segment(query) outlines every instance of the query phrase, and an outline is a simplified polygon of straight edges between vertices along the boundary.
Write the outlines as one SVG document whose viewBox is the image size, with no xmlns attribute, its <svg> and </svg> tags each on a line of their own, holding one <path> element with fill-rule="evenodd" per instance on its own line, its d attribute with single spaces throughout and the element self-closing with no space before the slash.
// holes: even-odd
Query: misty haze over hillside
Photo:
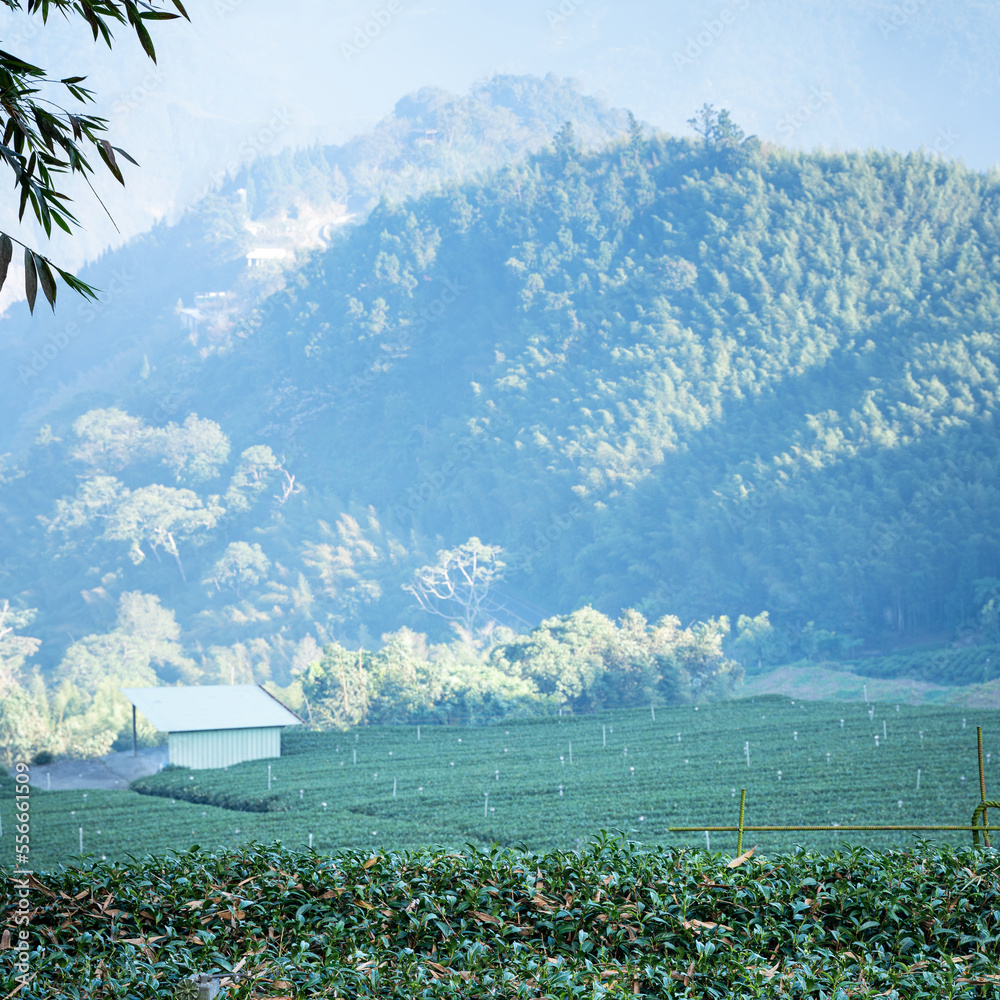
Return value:
<svg viewBox="0 0 1000 1000">
<path fill-rule="evenodd" d="M 111 119 L 116 138 L 143 166 L 129 171 L 126 191 L 109 182 L 99 188 L 121 232 L 104 217 L 86 189 L 79 192 L 87 233 L 55 243 L 55 252 L 73 267 L 146 228 L 158 217 L 173 220 L 221 177 L 249 160 L 291 147 L 344 141 L 387 115 L 401 95 L 429 85 L 460 93 L 496 72 L 575 78 L 583 89 L 665 131 L 682 135 L 693 109 L 705 101 L 729 108 L 746 131 L 794 148 L 933 150 L 983 170 L 998 161 L 991 128 L 1000 77 L 995 39 L 1000 36 L 1000 8 L 978 0 L 943 5 L 924 0 L 850 0 L 834 5 L 793 0 L 646 3 L 593 0 L 519 0 L 501 5 L 450 0 L 424 4 L 402 0 L 368 6 L 303 2 L 287 13 L 262 0 L 219 0 L 191 7 L 193 24 L 171 24 L 157 34 L 158 66 L 151 66 L 130 38 L 111 55 L 78 25 L 53 22 L 41 31 L 30 21 L 0 13 L 0 34 L 6 46 L 59 73 L 83 72 L 100 97 L 96 110 Z"/>
<path fill-rule="evenodd" d="M 56 313 L 14 302 L 0 320 L 7 380 L 0 400 L 0 607 L 7 623 L 0 652 L 18 705 L 8 728 L 34 733 L 32 747 L 89 753 L 128 736 L 121 684 L 263 682 L 332 725 L 354 725 L 359 706 L 381 721 L 572 711 L 731 696 L 745 671 L 795 663 L 958 685 L 988 682 L 1000 642 L 998 397 L 1000 180 L 987 109 L 995 99 L 994 8 L 982 5 L 729 3 L 612 6 L 591 1 L 504 7 L 393 2 L 365 10 L 308 5 L 293 20 L 254 0 L 223 1 L 161 29 L 155 68 L 122 41 L 111 57 L 65 27 L 5 34 L 40 62 L 91 72 L 120 142 L 142 162 L 106 201 L 121 231 L 109 229 L 89 191 L 79 196 L 87 231 L 44 248 L 103 291 L 95 303 L 61 293 Z"/>
</svg>

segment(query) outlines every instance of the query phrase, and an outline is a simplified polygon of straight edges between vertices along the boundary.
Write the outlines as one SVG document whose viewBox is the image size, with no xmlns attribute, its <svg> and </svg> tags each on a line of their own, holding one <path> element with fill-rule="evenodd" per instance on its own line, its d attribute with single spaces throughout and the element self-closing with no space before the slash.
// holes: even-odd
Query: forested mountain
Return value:
<svg viewBox="0 0 1000 1000">
<path fill-rule="evenodd" d="M 706 108 L 694 139 L 645 136 L 636 122 L 606 147 L 586 149 L 570 123 L 542 150 L 476 177 L 451 183 L 417 179 L 418 198 L 383 197 L 362 222 L 325 229 L 328 246 L 312 253 L 266 301 L 230 313 L 219 334 L 194 326 L 191 349 L 179 349 L 176 321 L 135 299 L 131 346 L 103 335 L 104 368 L 49 409 L 28 453 L 8 457 L 0 494 L 6 561 L 1 585 L 16 607 L 37 609 L 36 619 L 17 618 L 18 633 L 43 639 L 35 658 L 68 705 L 78 690 L 114 687 L 109 661 L 143 680 L 270 678 L 284 684 L 317 661 L 325 643 L 329 670 L 344 669 L 336 649 L 377 645 L 380 634 L 406 626 L 439 638 L 451 633 L 403 588 L 443 550 L 473 540 L 503 557 L 484 615 L 503 627 L 471 636 L 518 698 L 539 696 L 543 662 L 576 662 L 569 650 L 585 648 L 610 671 L 635 657 L 693 675 L 718 654 L 728 614 L 748 649 L 761 611 L 781 630 L 770 659 L 935 637 L 994 638 L 1000 571 L 997 432 L 1000 179 L 930 155 L 794 153 L 746 138 L 728 117 Z M 233 204 L 232 242 L 246 239 L 237 214 L 289 203 L 288 191 L 314 177 L 312 204 L 344 203 L 344 159 L 304 157 L 237 180 L 212 205 Z M 403 111 L 437 147 L 448 124 L 433 93 Z M 469 666 L 403 631 L 406 663 L 450 660 L 443 686 Z M 202 229 L 205 259 L 230 233 L 221 220 Z M 553 617 L 592 605 L 585 627 Z M 667 697 L 663 672 L 636 691 Z M 549 617 L 529 641 L 511 634 Z M 680 640 L 680 625 L 697 619 L 707 623 Z M 170 275 L 158 274 L 162 298 L 170 296 Z"/>
<path fill-rule="evenodd" d="M 737 156 L 724 144 L 638 137 L 600 153 L 581 154 L 566 129 L 552 150 L 489 179 L 379 211 L 303 271 L 249 337 L 235 364 L 219 359 L 203 372 L 216 385 L 230 385 L 226 407 L 296 445 L 312 488 L 371 508 L 383 532 L 457 542 L 474 533 L 505 548 L 516 588 L 554 611 L 586 600 L 609 612 L 630 605 L 691 616 L 766 609 L 782 620 L 816 623 L 857 637 L 949 631 L 980 608 L 975 582 L 997 577 L 997 276 L 998 179 L 931 156 L 890 154 L 793 154 L 773 147 Z"/>
<path fill-rule="evenodd" d="M 175 226 L 162 224 L 82 270 L 81 277 L 102 290 L 99 303 L 79 302 L 65 296 L 56 314 L 29 316 L 23 304 L 13 305 L 0 321 L 0 340 L 12 376 L 0 401 L 0 453 L 21 451 L 47 419 L 67 427 L 84 408 L 76 397 L 100 391 L 114 398 L 142 371 L 144 355 L 152 363 L 229 346 L 235 322 L 282 283 L 282 272 L 328 241 L 342 225 L 360 222 L 382 198 L 400 201 L 450 181 L 504 165 L 546 145 L 570 117 L 588 143 L 598 146 L 625 132 L 628 116 L 558 79 L 496 75 L 462 98 L 436 88 L 424 88 L 399 100 L 393 112 L 371 130 L 342 145 L 293 150 L 261 158 L 206 193 Z M 285 261 L 247 268 L 247 252 L 262 247 L 285 252 Z"/>
</svg>

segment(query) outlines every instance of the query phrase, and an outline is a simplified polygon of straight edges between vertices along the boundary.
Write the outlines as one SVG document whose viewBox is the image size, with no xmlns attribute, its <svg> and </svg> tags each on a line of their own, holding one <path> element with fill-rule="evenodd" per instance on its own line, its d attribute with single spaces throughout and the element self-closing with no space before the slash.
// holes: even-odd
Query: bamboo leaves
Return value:
<svg viewBox="0 0 1000 1000">
<path fill-rule="evenodd" d="M 34 261 L 34 254 L 27 248 L 25 248 L 24 255 L 25 283 L 25 291 L 30 310 L 33 312 L 37 289 L 37 273 Z"/>
<path fill-rule="evenodd" d="M 49 81 L 44 70 L 6 51 L 0 51 L 0 77 L 3 81 L 3 101 L 0 110 L 0 160 L 13 174 L 18 196 L 18 219 L 22 220 L 28 205 L 49 238 L 54 225 L 68 234 L 80 223 L 67 206 L 70 198 L 55 185 L 59 174 L 80 174 L 87 182 L 94 171 L 86 155 L 87 148 L 96 150 L 107 169 L 120 184 L 126 183 L 116 156 L 135 164 L 135 159 L 104 137 L 108 122 L 102 117 L 82 114 L 37 97 L 43 84 L 58 83 L 72 100 L 84 104 L 95 101 L 94 93 L 81 85 L 85 78 L 77 74 Z M 155 3 L 135 0 L 3 0 L 9 9 L 39 15 L 44 25 L 51 10 L 57 10 L 65 17 L 78 16 L 88 24 L 95 40 L 101 37 L 110 48 L 113 42 L 112 24 L 130 25 L 146 55 L 155 62 L 155 49 L 145 22 L 189 18 L 179 0 L 172 0 L 173 10 L 160 10 Z M 57 274 L 70 288 L 86 297 L 96 298 L 96 290 L 52 264 L 25 245 L 25 292 L 32 313 L 38 286 L 54 310 Z M 6 280 L 12 240 L 9 234 L 0 234 L 0 289 Z"/>
</svg>

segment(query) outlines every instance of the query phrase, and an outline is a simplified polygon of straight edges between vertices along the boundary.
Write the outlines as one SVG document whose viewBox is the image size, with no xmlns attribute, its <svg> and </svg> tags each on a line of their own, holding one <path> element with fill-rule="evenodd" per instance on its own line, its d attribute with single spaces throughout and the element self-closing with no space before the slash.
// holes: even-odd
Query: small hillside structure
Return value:
<svg viewBox="0 0 1000 1000">
<path fill-rule="evenodd" d="M 133 706 L 133 733 L 137 710 L 157 729 L 168 734 L 170 764 L 196 769 L 227 767 L 244 761 L 281 757 L 281 732 L 284 727 L 303 724 L 303 720 L 259 685 L 204 685 L 199 686 L 127 688 L 120 689 Z"/>
<path fill-rule="evenodd" d="M 267 247 L 257 247 L 252 249 L 245 255 L 248 267 L 260 266 L 266 262 L 275 261 L 281 261 L 285 259 L 287 255 L 287 251 L 283 248 Z"/>
</svg>

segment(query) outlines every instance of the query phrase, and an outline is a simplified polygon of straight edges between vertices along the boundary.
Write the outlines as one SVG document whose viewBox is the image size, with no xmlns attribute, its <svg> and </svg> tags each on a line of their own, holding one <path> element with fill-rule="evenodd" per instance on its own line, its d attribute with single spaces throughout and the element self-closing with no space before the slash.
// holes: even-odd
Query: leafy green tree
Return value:
<svg viewBox="0 0 1000 1000">
<path fill-rule="evenodd" d="M 513 677 L 523 677 L 534 685 L 540 696 L 556 707 L 570 705 L 582 709 L 594 709 L 618 703 L 618 692 L 614 690 L 614 682 L 604 678 L 616 637 L 615 623 L 589 606 L 567 615 L 546 619 L 528 635 L 518 637 L 493 649 L 489 662 L 502 672 Z"/>
<path fill-rule="evenodd" d="M 37 638 L 19 634 L 20 630 L 29 625 L 36 614 L 34 609 L 21 610 L 11 607 L 9 600 L 5 598 L 0 608 L 0 759 L 7 766 L 44 747 L 48 726 L 44 709 L 40 709 L 38 694 L 27 681 L 23 671 L 25 661 L 35 653 L 41 644 Z"/>
<path fill-rule="evenodd" d="M 282 464 L 276 457 L 270 447 L 263 445 L 255 445 L 244 450 L 241 454 L 224 497 L 224 502 L 228 510 L 239 512 L 246 512 L 269 487 L 282 468 Z"/>
<path fill-rule="evenodd" d="M 643 142 L 643 127 L 635 117 L 633 113 L 629 110 L 627 113 L 627 130 L 629 147 L 634 150 L 639 150 Z"/>
<path fill-rule="evenodd" d="M 24 762 L 40 751 L 56 749 L 52 736 L 44 698 L 44 687 L 36 676 L 36 685 L 27 685 L 15 680 L 9 684 L 0 699 L 0 763 L 8 767 L 18 761 Z"/>
<path fill-rule="evenodd" d="M 370 660 L 372 654 L 351 651 L 334 642 L 324 648 L 322 659 L 308 668 L 302 676 L 302 688 L 310 717 L 314 723 L 324 727 L 343 729 L 367 723 L 371 694 L 368 668 L 365 663 L 366 657 Z"/>
<path fill-rule="evenodd" d="M 704 148 L 708 150 L 730 169 L 736 169 L 749 163 L 753 155 L 759 151 L 760 143 L 756 136 L 747 136 L 744 132 L 732 119 L 728 109 L 716 110 L 712 104 L 705 103 L 688 122 L 694 131 L 702 137 Z"/>
<path fill-rule="evenodd" d="M 766 650 L 772 646 L 775 630 L 769 619 L 769 611 L 764 611 L 754 617 L 740 615 L 737 621 L 737 636 L 735 642 L 737 649 L 746 657 L 756 658 L 758 670 L 762 665 L 762 660 Z"/>
<path fill-rule="evenodd" d="M 271 563 L 258 543 L 248 543 L 240 541 L 229 544 L 221 557 L 216 561 L 206 582 L 213 582 L 216 588 L 229 587 L 241 598 L 244 586 L 253 587 L 266 577 Z"/>
<path fill-rule="evenodd" d="M 482 654 L 465 641 L 459 640 L 437 649 L 433 660 L 440 671 L 441 696 L 435 705 L 435 712 L 443 721 L 456 723 L 487 724 L 504 718 L 539 714 L 552 706 L 552 699 L 540 693 L 533 681 L 517 672 L 510 672 L 491 660 L 483 661 Z"/>
<path fill-rule="evenodd" d="M 0 698 L 14 682 L 26 659 L 33 655 L 40 645 L 40 640 L 29 636 L 19 635 L 18 631 L 31 623 L 37 613 L 36 609 L 20 610 L 11 606 L 9 600 L 5 598 L 0 608 Z"/>
<path fill-rule="evenodd" d="M 82 106 L 95 100 L 93 92 L 83 86 L 84 78 L 76 75 L 50 80 L 45 71 L 8 52 L 0 52 L 0 129 L 3 133 L 2 162 L 12 172 L 19 197 L 19 221 L 28 205 L 49 237 L 54 225 L 69 233 L 80 223 L 68 207 L 69 197 L 56 187 L 60 174 L 79 175 L 86 180 L 95 173 L 88 157 L 97 154 L 113 177 L 124 185 L 118 155 L 134 164 L 133 158 L 106 138 L 107 120 L 62 107 L 58 102 L 42 96 L 54 88 Z M 166 20 L 188 15 L 179 0 L 171 0 L 172 13 L 156 3 L 132 0 L 2 0 L 10 11 L 46 20 L 56 10 L 67 20 L 78 18 L 85 22 L 95 41 L 100 37 L 112 47 L 112 28 L 121 23 L 133 29 L 145 53 L 155 62 L 155 50 L 146 25 L 153 20 Z M 97 291 L 4 232 L 0 236 L 0 288 L 5 282 L 15 241 L 24 247 L 25 291 L 32 312 L 39 287 L 54 310 L 57 290 L 54 272 L 71 288 L 93 298 Z"/>
<path fill-rule="evenodd" d="M 382 637 L 381 649 L 369 659 L 367 667 L 370 691 L 369 720 L 374 723 L 389 724 L 431 716 L 437 703 L 441 700 L 444 691 L 441 665 L 429 660 L 424 636 L 406 628 Z"/>
<path fill-rule="evenodd" d="M 659 686 L 662 679 L 661 664 L 657 654 L 661 652 L 655 643 L 656 632 L 650 630 L 646 619 L 635 609 L 626 609 L 622 614 L 605 657 L 606 674 L 605 685 L 613 690 L 620 704 L 637 705 L 651 703 L 658 700 Z"/>
<path fill-rule="evenodd" d="M 190 681 L 197 677 L 196 665 L 186 654 L 180 642 L 180 628 L 172 611 L 163 607 L 158 596 L 134 591 L 120 594 L 115 626 L 112 632 L 87 636 L 70 645 L 56 671 L 57 680 L 68 680 L 82 692 L 94 692 L 101 681 L 108 679 L 120 685 L 147 686 L 179 679 Z"/>
<path fill-rule="evenodd" d="M 845 657 L 852 647 L 858 645 L 860 641 L 828 629 L 817 627 L 813 621 L 808 621 L 801 631 L 800 645 L 807 657 L 814 660 L 831 659 L 835 660 Z"/>
<path fill-rule="evenodd" d="M 243 641 L 237 641 L 228 646 L 213 645 L 209 647 L 206 661 L 203 666 L 203 683 L 246 684 L 259 684 L 272 680 L 271 660 L 273 651 L 267 637 L 257 636 Z"/>
<path fill-rule="evenodd" d="M 161 428 L 148 427 L 143 420 L 116 408 L 90 410 L 74 421 L 73 430 L 80 442 L 70 453 L 72 458 L 86 463 L 94 472 L 103 473 L 117 472 L 132 464 L 157 456 L 170 468 L 178 481 L 186 480 L 195 483 L 217 477 L 228 458 L 230 446 L 228 438 L 216 422 L 189 413 L 181 426 L 172 422 Z M 235 475 L 240 475 L 245 466 L 241 463 Z"/>
<path fill-rule="evenodd" d="M 405 564 L 405 549 L 391 532 L 387 531 L 371 507 L 341 513 L 333 526 L 322 520 L 318 522 L 319 539 L 308 538 L 302 542 L 300 550 L 302 563 L 319 581 L 327 620 L 339 632 L 362 618 L 381 602 L 389 586 L 403 577 Z M 308 600 L 308 594 L 298 587 L 300 599 Z"/>
<path fill-rule="evenodd" d="M 740 679 L 733 663 L 724 657 L 721 642 L 729 627 L 725 617 L 682 629 L 676 616 L 666 616 L 651 626 L 637 610 L 625 610 L 617 624 L 590 607 L 547 620 L 530 633 L 494 647 L 489 662 L 506 673 L 530 680 L 550 706 L 568 706 L 578 710 L 683 702 L 695 697 L 718 697 L 727 694 L 730 683 Z"/>
<path fill-rule="evenodd" d="M 152 448 L 162 456 L 163 464 L 169 467 L 178 481 L 200 482 L 216 478 L 228 458 L 230 447 L 229 439 L 218 424 L 211 420 L 198 418 L 197 414 L 189 414 L 182 425 L 170 423 L 166 427 L 148 432 Z"/>
<path fill-rule="evenodd" d="M 975 580 L 973 586 L 975 603 L 981 605 L 978 615 L 978 623 L 981 634 L 980 641 L 986 643 L 995 643 L 1000 642 L 1000 579 L 993 577 L 986 577 Z"/>
<path fill-rule="evenodd" d="M 90 410 L 73 422 L 73 431 L 80 443 L 69 452 L 72 458 L 85 463 L 96 472 L 105 474 L 119 471 L 148 454 L 150 444 L 147 429 L 141 418 L 135 417 L 117 408 Z"/>
<path fill-rule="evenodd" d="M 993 597 L 983 606 L 980 612 L 980 621 L 986 641 L 996 643 L 1000 638 L 1000 598 Z"/>
<path fill-rule="evenodd" d="M 76 756 L 99 756 L 109 751 L 117 737 L 131 731 L 131 707 L 119 690 L 124 686 L 152 686 L 179 680 L 190 683 L 199 677 L 196 665 L 186 654 L 180 642 L 180 628 L 172 611 L 163 607 L 157 596 L 134 591 L 123 593 L 119 599 L 115 627 L 111 632 L 86 636 L 70 645 L 55 671 L 55 681 L 59 688 L 58 700 L 64 708 L 52 713 L 51 743 L 60 751 Z M 144 733 L 147 741 L 154 735 L 150 729 Z M 64 711 L 67 705 L 72 705 L 72 712 Z"/>
<path fill-rule="evenodd" d="M 572 121 L 565 121 L 553 139 L 553 143 L 557 157 L 564 163 L 578 154 L 578 142 Z"/>
<path fill-rule="evenodd" d="M 719 114 L 712 104 L 705 102 L 692 118 L 688 119 L 687 123 L 702 139 L 705 146 L 715 145 L 718 135 Z"/>
<path fill-rule="evenodd" d="M 193 491 L 154 484 L 121 494 L 108 513 L 104 537 L 110 540 L 130 542 L 129 556 L 137 565 L 145 559 L 143 544 L 147 545 L 157 559 L 161 547 L 175 559 L 182 578 L 186 583 L 186 576 L 180 556 L 179 543 L 214 525 L 224 510 L 211 498 L 207 507 Z"/>
<path fill-rule="evenodd" d="M 680 621 L 676 616 L 666 615 L 652 626 L 651 644 L 659 670 L 661 695 L 668 703 L 672 702 L 725 697 L 732 693 L 732 688 L 742 680 L 743 673 L 739 665 L 725 657 L 723 650 L 723 640 L 730 630 L 730 623 L 726 616 L 695 623 L 685 628 L 680 628 Z"/>
</svg>

